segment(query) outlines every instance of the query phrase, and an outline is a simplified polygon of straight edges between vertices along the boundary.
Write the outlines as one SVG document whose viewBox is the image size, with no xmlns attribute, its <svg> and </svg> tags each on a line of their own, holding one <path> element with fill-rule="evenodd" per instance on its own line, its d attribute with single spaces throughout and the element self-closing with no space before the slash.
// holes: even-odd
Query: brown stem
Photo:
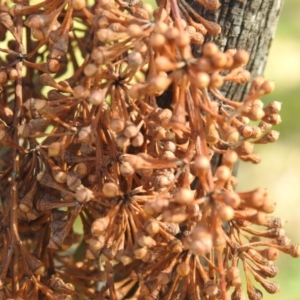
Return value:
<svg viewBox="0 0 300 300">
<path fill-rule="evenodd" d="M 110 262 L 106 262 L 105 267 L 106 276 L 108 285 L 109 286 L 110 298 L 112 300 L 117 300 L 116 292 L 114 286 L 114 282 L 112 274 L 112 267 Z"/>
<path fill-rule="evenodd" d="M 18 277 L 18 258 L 17 243 L 20 243 L 20 238 L 18 230 L 18 195 L 19 169 L 19 150 L 14 147 L 13 152 L 14 152 L 12 180 L 11 195 L 11 208 L 10 229 L 12 236 L 11 245 L 13 253 L 12 260 L 12 293 L 15 297 L 19 288 Z M 15 91 L 15 98 L 14 115 L 13 126 L 15 130 L 14 137 L 14 142 L 18 145 L 19 141 L 17 127 L 18 127 L 21 110 L 22 100 L 22 77 L 20 77 L 16 80 Z M 16 31 L 19 38 L 19 43 L 17 43 L 17 47 L 16 51 L 23 54 L 22 36 L 23 22 L 22 17 L 17 17 Z M 22 74 L 22 61 L 19 61 L 16 65 L 16 69 L 19 74 Z"/>
<path fill-rule="evenodd" d="M 182 32 L 183 28 L 182 29 L 182 25 L 180 13 L 177 2 L 176 0 L 170 0 L 170 3 L 173 16 L 176 24 L 179 30 Z"/>
<path fill-rule="evenodd" d="M 225 273 L 223 262 L 222 252 L 218 251 L 217 250 L 217 255 L 219 271 L 220 281 L 220 287 L 222 300 L 227 300 L 226 286 Z"/>
</svg>

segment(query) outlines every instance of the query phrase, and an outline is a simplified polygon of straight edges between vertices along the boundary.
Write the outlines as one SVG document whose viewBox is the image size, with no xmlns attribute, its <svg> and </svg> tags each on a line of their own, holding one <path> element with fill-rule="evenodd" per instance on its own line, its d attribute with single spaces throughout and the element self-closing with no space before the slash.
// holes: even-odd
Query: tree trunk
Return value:
<svg viewBox="0 0 300 300">
<path fill-rule="evenodd" d="M 186 0 L 200 15 L 207 19 L 218 23 L 222 28 L 221 34 L 216 36 L 206 36 L 206 41 L 212 41 L 218 45 L 221 50 L 225 50 L 234 48 L 247 50 L 250 54 L 250 60 L 246 67 L 251 73 L 252 78 L 263 74 L 266 64 L 271 43 L 274 37 L 280 11 L 284 0 L 221 0 L 221 7 L 216 11 L 210 11 L 205 9 L 197 2 L 193 0 Z M 234 100 L 242 101 L 250 84 L 236 84 L 229 82 L 223 86 L 222 90 L 227 98 Z M 196 57 L 200 55 L 201 51 L 201 47 L 195 47 L 193 50 Z"/>
</svg>

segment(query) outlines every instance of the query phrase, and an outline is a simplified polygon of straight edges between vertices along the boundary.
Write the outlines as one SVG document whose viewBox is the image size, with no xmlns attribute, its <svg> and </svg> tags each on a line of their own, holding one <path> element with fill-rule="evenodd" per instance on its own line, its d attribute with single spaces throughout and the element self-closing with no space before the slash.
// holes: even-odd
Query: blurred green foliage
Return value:
<svg viewBox="0 0 300 300">
<path fill-rule="evenodd" d="M 285 0 L 283 10 L 280 16 L 280 20 L 279 25 L 277 32 L 277 37 L 283 37 L 286 39 L 291 38 L 289 39 L 294 39 L 297 35 L 299 39 L 300 33 L 300 26 L 299 22 L 300 12 L 300 4 L 299 0 Z"/>
</svg>

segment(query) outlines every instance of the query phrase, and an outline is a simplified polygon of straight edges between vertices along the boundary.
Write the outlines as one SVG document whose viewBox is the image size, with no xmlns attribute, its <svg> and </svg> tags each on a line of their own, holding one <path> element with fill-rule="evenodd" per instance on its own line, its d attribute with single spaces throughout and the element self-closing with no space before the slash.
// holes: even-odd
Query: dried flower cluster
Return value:
<svg viewBox="0 0 300 300">
<path fill-rule="evenodd" d="M 222 299 L 243 300 L 245 290 L 249 299 L 262 299 L 262 292 L 253 285 L 253 279 L 269 293 L 278 293 L 279 285 L 271 279 L 279 272 L 273 262 L 280 251 L 295 257 L 300 256 L 299 246 L 291 243 L 282 228 L 286 221 L 270 215 L 276 207 L 264 188 L 244 192 L 235 192 L 236 179 L 231 172 L 238 159 L 258 163 L 262 158 L 253 151 L 254 145 L 275 142 L 280 134 L 271 128 L 280 122 L 280 102 L 272 102 L 264 107 L 260 97 L 273 91 L 273 84 L 261 77 L 255 78 L 243 104 L 227 98 L 219 91 L 225 81 L 245 84 L 251 76 L 244 68 L 248 60 L 248 52 L 232 49 L 222 53 L 214 43 L 203 43 L 201 57 L 192 57 L 191 44 L 202 44 L 206 33 L 219 34 L 220 26 L 201 17 L 183 0 L 164 0 L 153 12 L 139 1 L 100 0 L 88 6 L 85 0 L 46 0 L 34 5 L 22 0 L 9 5 L 3 0 L 0 5 L 0 39 L 1 43 L 0 96 L 1 191 L 0 222 L 0 299 Z M 217 1 L 198 0 L 206 9 L 215 10 L 221 4 Z M 214 154 L 223 154 L 222 164 L 212 169 L 210 161 Z M 75 219 L 82 229 L 82 234 L 73 232 Z M 246 286 L 242 288 L 240 273 L 242 269 L 246 276 Z"/>
</svg>

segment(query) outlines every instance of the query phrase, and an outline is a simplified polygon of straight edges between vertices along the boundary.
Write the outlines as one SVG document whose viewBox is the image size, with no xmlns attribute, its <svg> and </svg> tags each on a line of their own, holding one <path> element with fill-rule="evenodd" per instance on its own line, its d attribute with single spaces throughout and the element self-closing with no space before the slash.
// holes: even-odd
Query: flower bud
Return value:
<svg viewBox="0 0 300 300">
<path fill-rule="evenodd" d="M 76 200 L 81 203 L 87 202 L 94 198 L 93 193 L 91 190 L 83 186 L 81 186 L 77 188 L 75 196 Z"/>
<path fill-rule="evenodd" d="M 145 231 L 151 236 L 155 235 L 160 229 L 160 227 L 159 222 L 154 219 L 151 219 L 147 221 L 144 226 Z"/>
<path fill-rule="evenodd" d="M 186 263 L 186 262 L 182 262 L 177 265 L 176 270 L 177 274 L 182 277 L 187 276 L 189 274 L 190 274 L 191 269 L 190 268 L 189 264 Z"/>
<path fill-rule="evenodd" d="M 213 56 L 219 52 L 219 49 L 217 45 L 213 43 L 209 42 L 211 43 L 205 43 L 203 46 L 202 51 L 202 55 L 207 57 L 211 57 Z"/>
<path fill-rule="evenodd" d="M 194 197 L 195 191 L 189 190 L 191 189 L 184 188 L 180 188 L 176 193 L 174 197 L 174 201 L 179 204 L 183 205 L 187 205 L 191 204 L 194 200 Z"/>
<path fill-rule="evenodd" d="M 281 123 L 281 118 L 279 114 L 269 114 L 265 115 L 262 119 L 262 121 L 264 121 L 268 123 L 273 125 L 277 125 Z"/>
<path fill-rule="evenodd" d="M 157 281 L 161 284 L 164 285 L 168 284 L 171 280 L 171 274 L 163 271 L 159 273 L 157 277 Z"/>
<path fill-rule="evenodd" d="M 279 286 L 277 282 L 271 281 L 266 279 L 259 275 L 255 272 L 252 272 L 253 275 L 256 281 L 260 283 L 268 293 L 273 294 L 279 292 Z"/>
<path fill-rule="evenodd" d="M 224 83 L 224 79 L 220 74 L 215 72 L 216 73 L 213 73 L 210 77 L 210 82 L 209 86 L 213 88 L 220 88 Z"/>
<path fill-rule="evenodd" d="M 128 66 L 132 68 L 141 67 L 143 63 L 143 58 L 140 52 L 134 51 L 133 51 L 129 53 L 127 57 Z"/>
<path fill-rule="evenodd" d="M 92 130 L 91 126 L 89 126 L 81 128 L 79 132 L 78 133 L 78 142 L 90 144 L 94 142 L 95 141 L 95 137 L 92 131 Z"/>
<path fill-rule="evenodd" d="M 276 208 L 276 203 L 269 199 L 266 199 L 263 204 L 260 208 L 260 210 L 264 212 L 265 213 L 270 214 L 274 212 Z"/>
<path fill-rule="evenodd" d="M 273 247 L 269 247 L 262 250 L 259 250 L 259 253 L 265 258 L 269 261 L 274 261 L 278 258 L 279 254 L 279 251 L 275 248 Z"/>
<path fill-rule="evenodd" d="M 232 281 L 240 277 L 240 273 L 239 268 L 235 266 L 232 266 L 228 268 L 226 274 L 226 278 L 230 280 L 231 281 Z"/>
<path fill-rule="evenodd" d="M 214 176 L 218 181 L 222 182 L 226 182 L 230 179 L 231 175 L 231 171 L 230 170 L 227 166 L 223 165 L 222 165 L 217 168 L 215 173 Z"/>
<path fill-rule="evenodd" d="M 106 43 L 110 43 L 118 40 L 126 36 L 128 34 L 125 32 L 120 32 L 122 33 L 116 32 L 108 28 L 102 28 L 97 31 L 97 37 L 99 41 L 106 44 Z"/>
<path fill-rule="evenodd" d="M 266 225 L 269 228 L 282 228 L 286 225 L 287 221 L 278 217 L 270 216 L 269 216 L 266 221 L 265 227 Z"/>
<path fill-rule="evenodd" d="M 190 39 L 188 33 L 186 33 L 185 31 L 183 32 L 178 36 L 177 37 L 175 41 L 175 44 L 179 47 L 184 48 L 182 47 L 186 47 L 190 45 Z"/>
<path fill-rule="evenodd" d="M 147 8 L 146 10 L 143 6 L 139 7 L 137 4 L 136 6 L 132 6 L 131 11 L 133 15 L 134 16 L 140 19 L 148 20 L 150 23 L 150 18 Z"/>
<path fill-rule="evenodd" d="M 150 37 L 149 43 L 151 47 L 155 48 L 153 49 L 158 49 L 162 47 L 166 44 L 166 39 L 164 35 L 157 33 L 153 33 Z"/>
<path fill-rule="evenodd" d="M 195 27 L 190 25 L 189 25 L 185 27 L 185 33 L 186 31 L 191 39 L 192 39 L 196 32 L 197 32 Z"/>
<path fill-rule="evenodd" d="M 95 75 L 98 70 L 97 66 L 95 64 L 91 63 L 87 64 L 84 68 L 84 72 L 83 70 L 84 74 L 88 77 L 91 77 Z"/>
<path fill-rule="evenodd" d="M 197 225 L 192 232 L 191 236 L 192 240 L 190 247 L 191 251 L 196 255 L 204 255 L 208 253 L 211 249 L 213 245 L 212 235 L 202 226 L 201 225 Z"/>
<path fill-rule="evenodd" d="M 256 126 L 252 126 L 252 131 L 251 138 L 254 138 L 255 139 L 261 136 L 262 134 L 262 129 L 260 127 Z"/>
<path fill-rule="evenodd" d="M 90 91 L 85 87 L 81 85 L 76 86 L 73 90 L 73 94 L 75 98 L 80 99 L 80 98 L 85 99 L 89 97 L 90 95 Z"/>
<path fill-rule="evenodd" d="M 155 64 L 157 71 L 162 71 L 166 72 L 174 70 L 176 68 L 176 64 L 171 61 L 168 57 L 163 56 L 159 56 L 155 58 Z"/>
<path fill-rule="evenodd" d="M 238 193 L 241 199 L 243 199 L 246 203 L 246 205 L 252 207 L 257 208 L 262 206 L 267 198 L 267 191 L 263 188 L 258 188 L 254 190 L 249 192 L 240 192 Z"/>
<path fill-rule="evenodd" d="M 119 148 L 124 148 L 124 149 L 130 145 L 130 139 L 122 134 L 124 133 L 122 132 L 120 132 L 116 137 L 116 143 Z"/>
<path fill-rule="evenodd" d="M 110 51 L 106 48 L 103 46 L 99 46 L 101 47 L 94 48 L 92 52 L 91 57 L 96 63 L 101 64 L 107 63 L 113 60 L 115 56 L 115 53 L 111 51 Z"/>
<path fill-rule="evenodd" d="M 169 250 L 173 253 L 179 253 L 183 251 L 183 245 L 181 241 L 175 238 L 169 242 L 168 246 Z"/>
<path fill-rule="evenodd" d="M 209 297 L 216 297 L 219 293 L 220 292 L 218 286 L 215 284 L 211 282 L 207 282 L 204 288 L 205 294 Z"/>
<path fill-rule="evenodd" d="M 239 158 L 244 161 L 249 161 L 255 164 L 256 164 L 260 163 L 262 159 L 260 154 L 258 153 L 251 153 L 253 154 L 242 156 L 239 157 Z"/>
<path fill-rule="evenodd" d="M 68 172 L 67 177 L 66 183 L 70 190 L 76 191 L 81 185 L 81 182 L 80 177 L 78 173 L 74 172 L 70 171 L 72 172 Z"/>
<path fill-rule="evenodd" d="M 18 71 L 16 69 L 12 68 L 10 70 L 9 68 L 8 74 L 9 80 L 12 80 L 13 81 L 19 78 L 20 77 Z M 1 77 L 1 74 L 0 76 Z M 1 79 L 0 80 L 1 82 Z"/>
<path fill-rule="evenodd" d="M 300 257 L 300 246 L 297 244 L 293 244 L 295 245 L 289 245 L 288 250 L 283 252 L 290 254 L 292 257 L 296 258 Z"/>
<path fill-rule="evenodd" d="M 134 169 L 129 162 L 123 162 L 120 166 L 120 171 L 121 175 L 125 177 L 133 175 L 135 171 Z"/>
<path fill-rule="evenodd" d="M 100 30 L 102 28 L 107 28 L 109 26 L 110 22 L 106 16 L 101 16 L 98 21 L 97 24 Z"/>
<path fill-rule="evenodd" d="M 235 149 L 236 152 L 239 156 L 248 155 L 252 153 L 254 148 L 254 144 L 250 142 L 245 141 L 243 142 L 236 148 Z"/>
<path fill-rule="evenodd" d="M 108 88 L 103 88 L 105 89 L 95 90 L 94 90 L 91 94 L 89 98 L 89 102 L 92 104 L 97 106 L 102 104 L 105 100 L 106 95 Z"/>
<path fill-rule="evenodd" d="M 115 132 L 115 133 L 119 133 L 120 132 L 124 129 L 125 125 L 125 123 L 123 119 L 116 117 L 114 118 L 112 118 L 110 122 L 110 126 L 111 130 Z"/>
<path fill-rule="evenodd" d="M 237 208 L 240 204 L 241 200 L 238 194 L 239 193 L 237 193 L 233 191 L 228 191 L 223 194 L 223 200 L 225 204 L 232 207 L 233 208 Z"/>
<path fill-rule="evenodd" d="M 173 152 L 169 151 L 165 151 L 162 156 L 162 160 L 163 159 L 169 160 L 176 159 L 176 156 Z"/>
<path fill-rule="evenodd" d="M 51 14 L 37 14 L 33 15 L 30 15 L 25 22 L 25 25 L 33 29 L 36 29 L 41 30 L 49 24 L 50 21 L 51 23 L 52 18 Z"/>
<path fill-rule="evenodd" d="M 143 145 L 144 141 L 144 137 L 141 132 L 137 132 L 139 133 L 131 140 L 131 145 L 135 147 L 139 147 Z"/>
<path fill-rule="evenodd" d="M 264 110 L 267 115 L 270 114 L 278 114 L 281 109 L 282 103 L 277 101 L 273 101 L 269 103 L 264 109 Z"/>
<path fill-rule="evenodd" d="M 236 152 L 231 150 L 227 150 L 223 156 L 222 160 L 222 164 L 230 168 L 231 169 L 232 169 L 234 165 L 237 161 L 238 160 L 238 156 Z"/>
<path fill-rule="evenodd" d="M 122 133 L 123 133 L 124 136 L 130 139 L 131 138 L 135 137 L 138 133 L 139 131 L 138 127 L 131 122 L 130 121 L 126 121 L 125 127 Z"/>
<path fill-rule="evenodd" d="M 106 242 L 105 239 L 105 235 L 98 235 L 100 236 L 95 236 L 90 239 L 89 244 L 89 248 L 94 252 L 96 252 L 104 248 Z"/>
<path fill-rule="evenodd" d="M 206 156 L 196 156 L 193 167 L 195 174 L 200 175 L 200 174 L 204 174 L 208 171 L 210 167 L 210 163 Z"/>
<path fill-rule="evenodd" d="M 127 30 L 127 28 L 121 24 L 117 22 L 114 22 L 109 25 L 109 29 L 110 29 L 115 32 L 126 32 Z"/>
<path fill-rule="evenodd" d="M 225 221 L 229 221 L 233 219 L 234 217 L 234 211 L 232 207 L 227 205 L 225 205 L 221 206 L 218 210 L 218 216 L 219 216 L 221 220 Z"/>
<path fill-rule="evenodd" d="M 159 7 L 155 9 L 153 13 L 154 18 L 156 21 L 165 20 L 169 15 L 165 8 Z"/>
<path fill-rule="evenodd" d="M 258 124 L 260 125 L 258 125 L 262 132 L 267 132 L 271 129 L 272 125 L 264 121 L 262 121 Z"/>
<path fill-rule="evenodd" d="M 212 63 L 215 69 L 224 69 L 227 63 L 227 55 L 225 53 L 221 52 L 216 52 L 211 58 Z"/>
<path fill-rule="evenodd" d="M 65 183 L 67 179 L 67 173 L 63 171 L 58 167 L 54 167 L 56 168 L 52 168 L 52 174 L 55 181 L 59 183 Z"/>
<path fill-rule="evenodd" d="M 202 89 L 208 87 L 210 83 L 210 76 L 205 72 L 197 72 L 195 76 L 195 77 L 192 78 L 193 81 L 192 82 L 200 89 Z"/>
<path fill-rule="evenodd" d="M 247 292 L 249 299 L 250 300 L 261 300 L 263 299 L 263 295 L 261 291 L 253 286 L 252 283 L 250 286 L 248 283 L 247 288 Z"/>
<path fill-rule="evenodd" d="M 262 144 L 271 143 L 277 141 L 279 138 L 280 132 L 273 130 L 271 130 L 262 137 L 254 142 L 256 144 Z"/>
<path fill-rule="evenodd" d="M 140 37 L 143 33 L 143 31 L 139 25 L 135 24 L 130 24 L 127 28 L 127 33 L 130 37 L 135 38 Z"/>
<path fill-rule="evenodd" d="M 163 146 L 165 151 L 169 151 L 175 153 L 175 152 L 177 148 L 176 144 L 174 142 L 170 141 L 166 141 Z"/>
<path fill-rule="evenodd" d="M 61 142 L 54 142 L 50 144 L 49 143 L 48 150 L 48 155 L 49 157 L 53 157 L 61 155 L 61 154 L 63 150 L 63 146 Z"/>
<path fill-rule="evenodd" d="M 147 248 L 143 247 L 139 248 L 137 248 L 133 250 L 134 257 L 138 259 L 142 259 L 147 253 L 148 249 L 147 251 Z"/>
<path fill-rule="evenodd" d="M 87 175 L 88 171 L 88 165 L 84 162 L 79 162 L 79 163 L 75 165 L 73 169 L 80 177 L 85 177 L 83 176 Z"/>
<path fill-rule="evenodd" d="M 162 73 L 162 72 L 158 74 L 158 76 L 152 78 L 149 82 L 149 89 L 148 93 L 150 94 L 154 94 L 163 92 L 168 88 L 172 81 L 167 75 L 166 73 Z"/>
<path fill-rule="evenodd" d="M 233 58 L 234 60 L 234 66 L 235 68 L 246 65 L 248 63 L 250 55 L 249 54 L 247 51 L 240 49 L 234 54 Z"/>
<path fill-rule="evenodd" d="M 72 6 L 74 10 L 81 10 L 86 7 L 86 1 L 84 0 L 72 0 L 71 3 Z"/>
<path fill-rule="evenodd" d="M 102 190 L 102 191 L 106 198 L 107 197 L 112 198 L 118 196 L 119 194 L 119 189 L 118 185 L 112 182 L 107 182 L 109 183 L 104 183 Z"/>
<path fill-rule="evenodd" d="M 263 94 L 268 94 L 273 92 L 275 88 L 275 83 L 271 81 L 264 81 L 260 88 L 261 88 L 261 89 L 263 92 Z"/>
<path fill-rule="evenodd" d="M 92 224 L 91 227 L 91 231 L 94 237 L 95 236 L 101 236 L 107 229 L 110 223 L 110 217 L 108 216 L 105 217 L 96 219 Z"/>
<path fill-rule="evenodd" d="M 240 282 L 239 284 L 235 285 L 235 289 L 231 295 L 231 300 L 246 300 L 245 295 L 244 297 L 242 286 Z"/>
<path fill-rule="evenodd" d="M 242 125 L 238 127 L 238 130 L 240 134 L 243 138 L 247 138 L 246 139 L 251 137 L 253 133 L 253 130 L 251 126 L 249 125 Z"/>
<path fill-rule="evenodd" d="M 195 34 L 191 37 L 191 43 L 195 45 L 202 45 L 204 41 L 204 37 L 203 34 L 197 31 L 198 32 L 193 33 Z"/>
<path fill-rule="evenodd" d="M 137 238 L 137 242 L 141 247 L 145 247 L 149 248 L 154 246 L 156 245 L 156 241 L 152 238 L 149 236 L 147 236 L 143 234 L 141 235 Z"/>
<path fill-rule="evenodd" d="M 196 0 L 196 2 L 200 3 L 202 6 L 209 10 L 213 10 L 213 11 L 218 9 L 219 8 L 221 4 L 220 4 L 219 0 Z"/>
<path fill-rule="evenodd" d="M 86 259 L 92 260 L 96 259 L 96 254 L 95 256 L 94 252 L 89 249 L 87 249 L 85 255 Z"/>
<path fill-rule="evenodd" d="M 165 37 L 170 41 L 174 41 L 180 34 L 178 29 L 175 27 L 169 27 L 165 33 Z"/>
</svg>

